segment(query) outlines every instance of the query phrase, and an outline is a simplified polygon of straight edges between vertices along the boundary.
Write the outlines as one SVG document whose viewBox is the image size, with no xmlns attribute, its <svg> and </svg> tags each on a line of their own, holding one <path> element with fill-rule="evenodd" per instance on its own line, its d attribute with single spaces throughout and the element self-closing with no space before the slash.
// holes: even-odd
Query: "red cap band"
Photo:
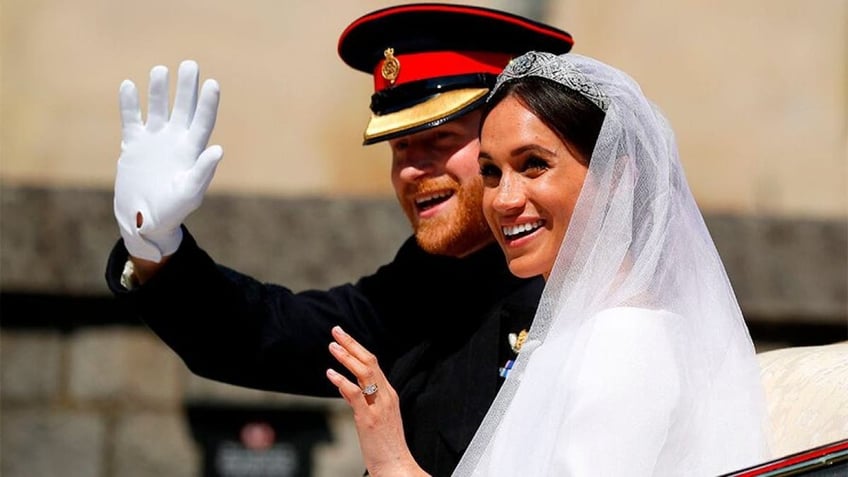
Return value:
<svg viewBox="0 0 848 477">
<path fill-rule="evenodd" d="M 389 87 L 416 81 L 447 76 L 481 73 L 499 74 L 512 58 L 510 54 L 500 53 L 469 51 L 439 51 L 402 54 L 394 56 L 398 61 L 397 74 L 393 82 L 383 76 L 383 67 L 387 60 L 380 60 L 373 71 L 375 91 L 380 91 Z"/>
</svg>

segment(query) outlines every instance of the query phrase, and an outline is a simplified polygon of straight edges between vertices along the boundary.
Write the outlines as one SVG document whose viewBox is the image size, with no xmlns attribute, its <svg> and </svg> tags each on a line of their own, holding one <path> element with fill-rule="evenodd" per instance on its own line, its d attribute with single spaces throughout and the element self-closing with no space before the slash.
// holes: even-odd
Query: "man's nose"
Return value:
<svg viewBox="0 0 848 477">
<path fill-rule="evenodd" d="M 407 151 L 408 153 L 399 161 L 400 173 L 400 177 L 405 180 L 414 180 L 424 176 L 431 175 L 436 168 L 437 161 L 433 154 L 427 151 Z"/>
</svg>

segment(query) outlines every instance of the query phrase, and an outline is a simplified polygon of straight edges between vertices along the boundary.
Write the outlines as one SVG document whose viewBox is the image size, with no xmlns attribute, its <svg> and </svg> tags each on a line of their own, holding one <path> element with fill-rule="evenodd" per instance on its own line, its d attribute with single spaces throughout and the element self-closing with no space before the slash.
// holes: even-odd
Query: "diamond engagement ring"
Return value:
<svg viewBox="0 0 848 477">
<path fill-rule="evenodd" d="M 366 396 L 369 396 L 374 394 L 377 392 L 378 388 L 376 384 L 369 384 L 362 389 L 362 394 Z"/>
</svg>

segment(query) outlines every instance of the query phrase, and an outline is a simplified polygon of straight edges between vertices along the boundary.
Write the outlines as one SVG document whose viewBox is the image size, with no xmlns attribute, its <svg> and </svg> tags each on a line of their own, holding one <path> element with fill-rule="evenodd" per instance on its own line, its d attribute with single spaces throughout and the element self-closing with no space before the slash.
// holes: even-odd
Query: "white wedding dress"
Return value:
<svg viewBox="0 0 848 477">
<path fill-rule="evenodd" d="M 624 73 L 598 61 L 572 53 L 559 56 L 532 51 L 512 61 L 498 79 L 498 85 L 532 75 L 547 78 L 584 95 L 606 112 L 586 179 L 528 337 L 510 373 L 454 474 L 460 476 L 498 477 L 713 476 L 759 463 L 769 458 L 765 435 L 765 406 L 753 344 L 722 263 L 686 181 L 671 128 L 659 110 L 644 97 L 637 83 Z"/>
</svg>

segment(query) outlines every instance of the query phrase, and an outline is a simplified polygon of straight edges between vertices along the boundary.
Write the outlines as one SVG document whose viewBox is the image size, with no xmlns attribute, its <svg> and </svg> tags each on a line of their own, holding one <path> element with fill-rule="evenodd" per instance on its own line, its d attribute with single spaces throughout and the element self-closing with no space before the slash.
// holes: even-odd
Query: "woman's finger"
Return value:
<svg viewBox="0 0 848 477">
<path fill-rule="evenodd" d="M 361 386 L 367 386 L 374 383 L 376 380 L 385 381 L 385 377 L 383 374 L 375 355 L 368 350 L 352 337 L 342 330 L 340 326 L 334 326 L 331 332 L 336 341 L 336 350 L 331 344 L 331 351 L 336 358 L 346 360 L 342 363 L 358 378 Z"/>
<path fill-rule="evenodd" d="M 352 373 L 363 386 L 371 383 L 375 374 L 372 368 L 363 363 L 346 349 L 336 342 L 331 342 L 329 346 L 330 353 L 336 358 L 336 360 Z"/>
<path fill-rule="evenodd" d="M 331 331 L 331 333 L 335 340 L 349 352 L 359 360 L 369 366 L 375 366 L 378 364 L 375 356 L 351 336 L 346 333 L 340 326 L 334 326 Z"/>
<path fill-rule="evenodd" d="M 380 387 L 388 387 L 388 383 L 378 363 L 376 356 L 336 325 L 331 332 L 336 341 L 331 343 L 329 347 L 332 355 L 355 376 L 367 403 L 372 404 L 376 398 L 376 394 Z"/>
<path fill-rule="evenodd" d="M 356 377 L 358 384 L 356 390 L 360 392 L 366 403 L 370 404 L 374 403 L 376 391 L 387 382 L 386 381 L 379 367 L 373 368 L 362 363 L 336 342 L 332 342 L 329 346 L 331 354 Z M 356 392 L 351 388 L 349 393 L 344 394 L 346 400 L 353 405 L 354 396 L 350 393 Z M 348 391 L 340 387 L 339 387 L 340 391 Z"/>
<path fill-rule="evenodd" d="M 330 382 L 337 387 L 342 397 L 349 403 L 355 406 L 363 398 L 360 387 L 356 384 L 352 382 L 343 375 L 332 369 L 327 369 L 326 375 Z"/>
</svg>

